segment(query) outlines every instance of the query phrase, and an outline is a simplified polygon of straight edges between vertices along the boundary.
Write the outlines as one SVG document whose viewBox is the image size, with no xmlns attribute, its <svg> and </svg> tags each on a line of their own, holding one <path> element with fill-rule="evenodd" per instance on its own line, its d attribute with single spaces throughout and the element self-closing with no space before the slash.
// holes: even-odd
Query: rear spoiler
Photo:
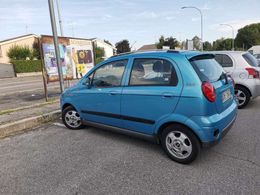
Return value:
<svg viewBox="0 0 260 195">
<path fill-rule="evenodd" d="M 205 53 L 207 54 L 201 54 L 193 56 L 186 56 L 190 62 L 191 61 L 199 60 L 206 59 L 210 59 L 215 58 L 215 55 L 210 53 Z"/>
</svg>

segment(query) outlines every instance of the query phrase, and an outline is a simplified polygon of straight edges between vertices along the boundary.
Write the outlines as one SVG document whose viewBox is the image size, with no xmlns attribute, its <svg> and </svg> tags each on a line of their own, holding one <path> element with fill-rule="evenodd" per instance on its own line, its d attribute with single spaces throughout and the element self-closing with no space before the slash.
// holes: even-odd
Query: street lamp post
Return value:
<svg viewBox="0 0 260 195">
<path fill-rule="evenodd" d="M 219 25 L 226 26 L 227 26 L 231 28 L 232 30 L 232 51 L 234 51 L 234 29 L 232 25 L 228 24 L 221 24 Z"/>
<path fill-rule="evenodd" d="M 182 7 L 181 9 L 192 8 L 193 9 L 197 9 L 195 10 L 199 11 L 201 18 L 201 49 L 203 52 L 203 16 L 202 11 L 198 8 L 194 6 L 184 6 L 186 7 Z"/>
<path fill-rule="evenodd" d="M 50 16 L 51 23 L 53 35 L 53 39 L 54 43 L 55 53 L 57 65 L 59 78 L 60 84 L 60 86 L 61 94 L 64 90 L 63 76 L 61 66 L 60 53 L 58 39 L 57 33 L 57 29 L 56 25 L 54 9 L 53 4 L 53 0 L 48 0 Z"/>
<path fill-rule="evenodd" d="M 57 11 L 59 23 L 60 29 L 60 33 L 62 37 L 64 36 L 63 32 L 63 28 L 62 23 L 60 11 L 60 5 L 59 0 L 56 0 Z"/>
</svg>

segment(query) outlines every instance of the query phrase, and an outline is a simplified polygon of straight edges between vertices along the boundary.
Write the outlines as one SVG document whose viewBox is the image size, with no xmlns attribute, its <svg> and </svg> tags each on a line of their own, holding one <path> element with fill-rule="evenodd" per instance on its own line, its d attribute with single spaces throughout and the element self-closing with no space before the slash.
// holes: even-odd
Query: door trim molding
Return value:
<svg viewBox="0 0 260 195">
<path fill-rule="evenodd" d="M 157 140 L 155 135 L 151 135 L 145 134 L 138 132 L 126 129 L 113 126 L 103 124 L 90 121 L 82 120 L 82 124 L 89 126 L 90 126 L 106 130 L 110 130 L 110 131 L 122 134 L 131 136 L 136 137 L 149 141 L 153 142 L 158 143 L 158 140 Z"/>
<path fill-rule="evenodd" d="M 103 112 L 89 111 L 85 110 L 81 110 L 82 113 L 88 114 L 101 116 L 113 118 L 125 120 L 136 122 L 148 124 L 152 125 L 155 124 L 155 121 L 153 120 L 141 118 L 128 116 L 116 114 Z"/>
</svg>

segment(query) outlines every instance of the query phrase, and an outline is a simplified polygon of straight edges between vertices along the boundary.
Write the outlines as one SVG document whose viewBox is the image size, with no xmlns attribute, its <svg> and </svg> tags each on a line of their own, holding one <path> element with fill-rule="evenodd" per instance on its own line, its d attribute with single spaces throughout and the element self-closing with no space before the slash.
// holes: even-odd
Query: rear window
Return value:
<svg viewBox="0 0 260 195">
<path fill-rule="evenodd" d="M 246 53 L 242 55 L 245 60 L 246 60 L 249 65 L 256 67 L 258 67 L 258 63 L 256 59 L 253 55 L 249 53 Z"/>
<path fill-rule="evenodd" d="M 208 81 L 213 82 L 218 81 L 224 71 L 220 64 L 215 60 L 213 55 L 201 55 L 203 56 L 198 56 L 189 60 L 202 82 L 203 81 Z"/>
<path fill-rule="evenodd" d="M 260 54 L 254 54 L 254 57 L 258 59 L 260 59 Z"/>
</svg>

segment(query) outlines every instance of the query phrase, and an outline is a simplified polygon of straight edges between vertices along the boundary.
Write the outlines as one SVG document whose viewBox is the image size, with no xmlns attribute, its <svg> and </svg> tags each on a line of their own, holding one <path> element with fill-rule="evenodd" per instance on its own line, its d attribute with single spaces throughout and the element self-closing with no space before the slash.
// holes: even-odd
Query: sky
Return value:
<svg viewBox="0 0 260 195">
<path fill-rule="evenodd" d="M 224 37 L 228 38 L 232 38 L 232 32 L 229 27 L 219 25 L 222 23 L 233 25 L 236 34 L 238 29 L 248 24 L 260 22 L 260 9 L 259 0 L 186 0 L 102 0 L 60 0 L 60 8 L 63 25 L 64 36 L 72 36 L 86 38 L 91 38 L 95 37 L 108 40 L 114 44 L 123 39 L 128 39 L 133 49 L 137 49 L 145 44 L 152 44 L 157 42 L 160 35 L 176 37 L 179 41 L 190 39 L 196 35 L 200 36 L 200 16 L 198 11 L 194 9 L 180 9 L 184 6 L 195 6 L 202 10 L 204 23 L 203 34 L 203 41 L 213 41 L 218 38 Z M 0 0 L 0 40 L 31 33 L 39 35 L 52 33 L 51 28 L 48 4 L 48 0 Z"/>
</svg>

